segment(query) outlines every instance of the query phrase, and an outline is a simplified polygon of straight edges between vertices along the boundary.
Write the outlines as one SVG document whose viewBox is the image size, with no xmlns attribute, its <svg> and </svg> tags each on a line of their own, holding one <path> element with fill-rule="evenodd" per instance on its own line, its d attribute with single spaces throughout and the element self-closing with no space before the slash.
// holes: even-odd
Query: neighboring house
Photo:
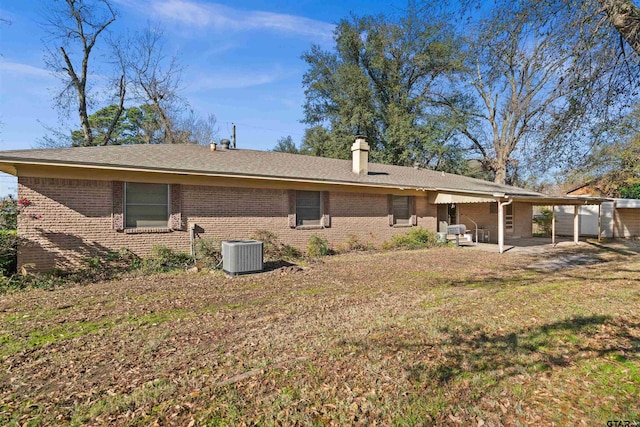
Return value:
<svg viewBox="0 0 640 427">
<path fill-rule="evenodd" d="M 632 238 L 640 236 L 640 199 L 626 199 L 610 198 L 599 206 L 593 205 L 582 206 L 579 208 L 580 236 L 597 236 L 600 229 L 600 237 L 607 238 Z M 555 206 L 557 235 L 571 235 L 573 224 L 573 206 Z M 574 188 L 567 192 L 567 197 L 602 197 L 601 193 L 591 182 Z"/>
<path fill-rule="evenodd" d="M 85 258 L 125 247 L 140 255 L 147 255 L 154 245 L 163 245 L 183 251 L 190 251 L 193 234 L 220 239 L 247 238 L 260 228 L 272 231 L 285 243 L 304 249 L 311 235 L 318 234 L 335 246 L 355 235 L 362 241 L 377 244 L 416 225 L 435 231 L 453 223 L 464 223 L 473 233 L 477 223 L 482 239 L 499 244 L 501 252 L 506 238 L 531 237 L 532 205 L 583 204 L 584 200 L 552 198 L 528 190 L 430 170 L 368 163 L 368 146 L 363 138 L 357 138 L 352 148 L 353 161 L 272 152 L 226 149 L 193 145 L 139 145 L 27 150 L 0 152 L 0 170 L 18 176 L 18 196 L 31 202 L 19 219 L 18 232 L 22 240 L 18 258 L 19 266 L 34 270 L 75 267 Z M 600 203 L 589 198 L 588 203 Z"/>
</svg>

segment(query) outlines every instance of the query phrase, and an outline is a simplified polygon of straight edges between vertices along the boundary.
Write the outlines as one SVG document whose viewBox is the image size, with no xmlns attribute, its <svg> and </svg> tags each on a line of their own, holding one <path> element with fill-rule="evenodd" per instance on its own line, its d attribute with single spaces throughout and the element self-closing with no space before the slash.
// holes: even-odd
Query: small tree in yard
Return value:
<svg viewBox="0 0 640 427">
<path fill-rule="evenodd" d="M 9 195 L 3 199 L 0 203 L 0 230 L 14 230 L 17 228 L 18 206 L 17 200 L 13 196 Z"/>
<path fill-rule="evenodd" d="M 0 277 L 6 275 L 15 273 L 17 265 L 17 252 L 19 239 L 17 235 L 17 230 L 18 218 L 22 215 L 32 219 L 40 219 L 42 215 L 32 212 L 26 212 L 27 207 L 33 206 L 33 203 L 25 197 L 16 200 L 13 196 L 9 195 L 0 201 Z"/>
<path fill-rule="evenodd" d="M 546 236 L 551 235 L 552 230 L 551 229 L 552 225 L 553 211 L 546 207 L 542 208 L 540 214 L 535 216 L 533 219 L 534 224 L 538 226 L 541 233 Z"/>
<path fill-rule="evenodd" d="M 16 199 L 9 195 L 0 202 L 0 276 L 8 275 L 15 272 L 17 263 L 17 242 L 18 240 L 16 232 L 17 224 L 17 219 L 19 212 L 19 206 Z"/>
<path fill-rule="evenodd" d="M 312 235 L 309 240 L 307 251 L 307 255 L 310 257 L 322 257 L 330 254 L 329 244 L 327 240 L 317 235 Z"/>
</svg>

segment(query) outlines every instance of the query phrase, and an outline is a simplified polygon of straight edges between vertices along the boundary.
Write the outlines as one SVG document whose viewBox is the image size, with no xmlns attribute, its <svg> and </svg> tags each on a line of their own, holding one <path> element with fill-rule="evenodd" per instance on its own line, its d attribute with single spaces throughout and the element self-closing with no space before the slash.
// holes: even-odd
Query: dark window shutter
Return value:
<svg viewBox="0 0 640 427">
<path fill-rule="evenodd" d="M 173 230 L 184 230 L 184 227 L 182 219 L 182 189 L 180 184 L 170 184 L 170 209 L 169 228 Z"/>
<path fill-rule="evenodd" d="M 388 216 L 389 226 L 393 226 L 394 224 L 393 204 L 393 195 L 388 195 Z"/>
<path fill-rule="evenodd" d="M 322 226 L 326 228 L 331 228 L 330 205 L 330 196 L 328 191 L 324 191 L 326 192 L 322 192 Z"/>
<path fill-rule="evenodd" d="M 413 226 L 417 226 L 417 219 L 416 204 L 416 200 L 415 196 L 411 196 L 409 197 L 409 201 L 410 207 L 409 205 L 410 211 L 410 224 Z"/>
<path fill-rule="evenodd" d="M 118 181 L 112 181 L 112 219 L 113 229 L 118 231 L 124 230 L 124 182 Z"/>
<path fill-rule="evenodd" d="M 291 229 L 296 227 L 296 190 L 288 190 L 288 224 Z"/>
</svg>

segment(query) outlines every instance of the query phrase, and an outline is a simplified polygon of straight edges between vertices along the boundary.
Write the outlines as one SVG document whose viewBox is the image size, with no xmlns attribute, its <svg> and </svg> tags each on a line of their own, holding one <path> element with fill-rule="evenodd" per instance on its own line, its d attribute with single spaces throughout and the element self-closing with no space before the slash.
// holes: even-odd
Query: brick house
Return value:
<svg viewBox="0 0 640 427">
<path fill-rule="evenodd" d="M 144 257 L 155 244 L 189 252 L 194 227 L 200 236 L 221 239 L 244 239 L 260 229 L 272 231 L 285 243 L 304 249 L 311 235 L 317 234 L 327 239 L 331 245 L 338 245 L 354 234 L 362 241 L 377 244 L 416 225 L 437 232 L 452 223 L 462 223 L 472 230 L 479 228 L 482 239 L 499 244 L 501 251 L 505 240 L 531 236 L 532 205 L 557 202 L 539 193 L 462 176 L 429 170 L 368 163 L 368 146 L 363 138 L 357 138 L 352 148 L 353 161 L 271 152 L 215 148 L 196 145 L 139 145 L 25 150 L 0 152 L 0 170 L 18 177 L 18 196 L 31 202 L 19 219 L 18 233 L 22 240 L 18 258 L 19 265 L 39 271 L 76 266 L 84 258 L 125 247 Z"/>
</svg>

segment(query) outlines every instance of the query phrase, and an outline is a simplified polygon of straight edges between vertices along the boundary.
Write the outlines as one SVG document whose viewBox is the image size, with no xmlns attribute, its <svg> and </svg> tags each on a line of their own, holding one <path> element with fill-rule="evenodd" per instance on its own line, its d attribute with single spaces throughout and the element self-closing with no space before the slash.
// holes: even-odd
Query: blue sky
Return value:
<svg viewBox="0 0 640 427">
<path fill-rule="evenodd" d="M 195 111 L 205 116 L 211 113 L 216 115 L 222 139 L 231 135 L 231 122 L 237 125 L 238 147 L 265 150 L 271 149 L 280 137 L 291 135 L 296 143 L 300 143 L 305 126 L 299 122 L 303 116 L 304 93 L 301 82 L 307 66 L 299 57 L 315 43 L 329 50 L 333 45 L 332 33 L 336 22 L 352 13 L 397 15 L 405 8 L 407 1 L 356 0 L 352 1 L 327 0 L 269 1 L 139 0 L 113 0 L 120 16 L 111 28 L 115 34 L 143 29 L 148 23 L 160 25 L 165 31 L 167 53 L 178 55 L 180 62 L 185 66 L 181 94 Z M 9 21 L 10 25 L 0 24 L 0 150 L 36 148 L 38 139 L 47 133 L 44 126 L 67 129 L 79 127 L 77 117 L 72 110 L 68 119 L 61 118 L 51 99 L 60 88 L 58 80 L 45 68 L 43 39 L 48 36 L 41 26 L 44 21 L 44 9 L 54 0 L 6 0 L 0 4 L 0 17 Z M 16 190 L 15 178 L 0 173 L 0 196 Z M 95 75 L 105 74 L 105 56 L 99 46 L 93 61 Z M 109 99 L 98 97 L 105 106 Z"/>
</svg>

